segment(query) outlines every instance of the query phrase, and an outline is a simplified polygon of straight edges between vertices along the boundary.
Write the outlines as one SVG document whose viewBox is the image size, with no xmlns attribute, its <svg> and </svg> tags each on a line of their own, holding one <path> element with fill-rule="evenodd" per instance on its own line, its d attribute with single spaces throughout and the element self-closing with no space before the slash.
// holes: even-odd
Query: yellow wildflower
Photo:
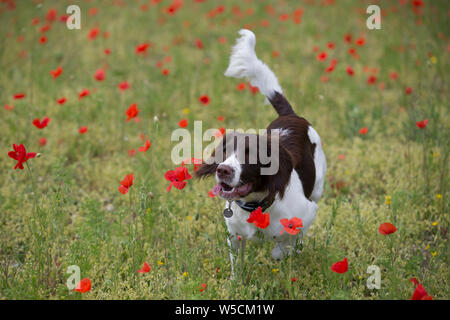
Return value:
<svg viewBox="0 0 450 320">
<path fill-rule="evenodd" d="M 275 274 L 280 270 L 278 268 L 274 268 L 273 270 L 272 268 L 272 272 Z"/>
<path fill-rule="evenodd" d="M 437 58 L 434 56 L 433 55 L 430 59 L 430 61 L 434 64 L 438 63 L 437 62 Z"/>
<path fill-rule="evenodd" d="M 185 108 L 184 110 L 183 108 L 183 113 L 185 114 L 189 114 L 190 111 L 189 108 Z"/>
<path fill-rule="evenodd" d="M 430 244 L 427 244 L 426 248 L 425 246 L 425 250 L 428 250 L 430 248 Z"/>
<path fill-rule="evenodd" d="M 433 251 L 435 252 L 431 252 L 431 254 L 434 258 L 437 254 L 437 251 Z"/>
<path fill-rule="evenodd" d="M 436 221 L 432 223 L 432 226 L 437 226 L 438 224 L 438 222 Z"/>
<path fill-rule="evenodd" d="M 189 221 L 192 221 L 192 217 L 189 215 L 187 217 L 186 215 L 186 219 Z"/>
<path fill-rule="evenodd" d="M 186 277 L 188 276 L 188 273 L 187 272 L 183 272 L 183 276 Z"/>
<path fill-rule="evenodd" d="M 389 196 L 385 196 L 385 201 L 386 205 L 391 205 L 391 201 L 392 197 L 388 195 Z"/>
<path fill-rule="evenodd" d="M 436 198 L 439 200 L 442 199 L 442 194 L 436 194 Z"/>
<path fill-rule="evenodd" d="M 159 260 L 157 261 L 158 265 L 162 265 L 165 263 L 163 261 Z"/>
</svg>

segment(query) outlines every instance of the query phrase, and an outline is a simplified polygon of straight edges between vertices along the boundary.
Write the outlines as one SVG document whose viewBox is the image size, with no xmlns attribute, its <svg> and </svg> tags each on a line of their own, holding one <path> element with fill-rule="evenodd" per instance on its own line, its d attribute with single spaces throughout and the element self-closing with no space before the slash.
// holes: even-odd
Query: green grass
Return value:
<svg viewBox="0 0 450 320">
<path fill-rule="evenodd" d="M 45 46 L 38 42 L 48 9 L 54 7 L 61 16 L 71 1 L 17 1 L 16 10 L 0 10 L 0 104 L 14 105 L 12 112 L 1 107 L 0 208 L 0 298 L 9 299 L 409 299 L 415 289 L 408 279 L 416 276 L 434 299 L 449 299 L 448 211 L 449 99 L 448 1 L 426 1 L 422 16 L 415 16 L 409 3 L 405 6 L 393 1 L 377 1 L 388 14 L 382 18 L 382 30 L 367 30 L 364 11 L 370 1 L 336 1 L 336 5 L 322 6 L 319 1 L 225 1 L 225 13 L 209 19 L 205 14 L 221 2 L 209 1 L 199 4 L 189 0 L 173 17 L 164 12 L 170 1 L 151 6 L 150 1 L 126 1 L 121 8 L 112 1 L 81 1 L 82 29 L 69 31 L 61 21 L 53 21 Z M 203 128 L 262 128 L 276 117 L 274 109 L 263 105 L 263 96 L 235 90 L 239 81 L 222 76 L 239 29 L 250 24 L 257 37 L 258 56 L 274 70 L 297 113 L 310 121 L 321 136 L 328 162 L 328 177 L 316 220 L 305 238 L 303 252 L 280 261 L 270 259 L 271 243 L 248 243 L 243 271 L 232 281 L 226 241 L 227 231 L 222 214 L 223 200 L 207 197 L 214 181 L 189 180 L 185 189 L 168 191 L 164 173 L 178 166 L 171 162 L 171 133 L 185 116 L 192 131 L 194 119 L 203 121 Z M 40 152 L 40 157 L 28 161 L 31 170 L 13 170 L 15 162 L 6 155 L 14 143 L 23 143 L 29 152 Z M 92 279 L 92 290 L 83 294 L 68 290 L 66 269 L 71 265 L 79 265 L 82 276 Z M 381 267 L 381 290 L 367 290 L 368 265 Z M 346 33 L 367 39 L 364 47 L 355 46 L 359 60 L 348 54 L 349 45 L 343 41 Z M 301 24 L 278 20 L 279 15 L 301 7 L 304 11 Z M 132 171 L 136 179 L 127 196 L 118 192 L 119 180 Z M 144 144 L 138 135 L 143 132 L 152 142 L 150 150 L 130 157 L 127 152 Z M 343 275 L 331 272 L 331 264 L 347 256 L 350 270 Z M 140 123 L 126 122 L 125 110 L 133 103 L 138 104 Z M 383 222 L 392 222 L 398 231 L 385 237 L 376 231 Z M 170 55 L 169 76 L 163 76 L 155 64 Z M 378 69 L 376 85 L 367 85 L 365 67 Z M 39 131 L 30 122 L 45 116 L 52 118 L 49 126 Z M 135 54 L 135 47 L 144 42 L 154 43 L 145 56 Z M 318 62 L 314 45 L 330 54 L 326 62 Z M 93 76 L 98 68 L 106 69 L 106 80 L 97 83 Z M 333 57 L 339 60 L 335 70 L 327 75 L 324 71 Z M 92 27 L 99 27 L 101 32 L 94 41 L 87 38 Z M 153 267 L 148 274 L 137 273 L 145 260 Z M 208 106 L 201 105 L 197 98 L 206 93 L 212 100 Z M 92 90 L 90 96 L 78 101 L 78 92 L 85 88 Z M 54 80 L 49 72 L 62 65 L 63 74 Z M 132 87 L 121 93 L 116 85 L 126 80 Z M 421 131 L 414 123 L 429 118 L 428 126 Z M 243 14 L 240 19 L 232 13 L 232 6 L 239 5 Z M 264 9 L 268 3 L 277 9 L 273 17 Z M 14 93 L 26 92 L 26 99 L 13 100 Z M 349 77 L 344 69 L 352 65 L 356 75 Z M 203 51 L 195 47 L 195 39 L 204 41 Z M 337 44 L 334 50 L 325 49 L 329 40 Z M 88 126 L 88 133 L 79 135 L 79 126 Z M 55 100 L 67 96 L 67 103 L 61 106 Z M 399 72 L 397 81 L 389 78 L 391 71 Z M 38 27 L 30 24 L 34 17 L 41 18 Z M 367 135 L 357 133 L 361 127 L 369 127 Z M 95 16 L 87 14 L 92 7 L 99 8 Z M 40 137 L 48 138 L 44 147 L 37 142 Z M 404 94 L 407 86 L 414 88 L 411 95 Z M 260 26 L 263 18 L 269 21 L 269 27 Z M 207 283 L 206 291 L 200 293 L 201 283 Z M 215 120 L 220 114 L 225 117 L 224 123 Z M 227 44 L 221 44 L 218 37 L 226 37 Z M 112 50 L 108 57 L 102 52 L 105 48 Z M 147 12 L 140 9 L 142 4 L 148 4 Z M 391 205 L 386 204 L 386 196 L 391 196 Z M 319 79 L 326 74 L 328 83 Z"/>
</svg>

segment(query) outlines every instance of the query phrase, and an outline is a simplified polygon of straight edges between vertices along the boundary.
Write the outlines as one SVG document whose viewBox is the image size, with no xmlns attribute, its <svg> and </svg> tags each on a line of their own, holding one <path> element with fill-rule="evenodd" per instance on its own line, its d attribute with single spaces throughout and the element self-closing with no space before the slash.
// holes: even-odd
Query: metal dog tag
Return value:
<svg viewBox="0 0 450 320">
<path fill-rule="evenodd" d="M 233 211 L 231 209 L 231 202 L 232 201 L 228 202 L 228 208 L 226 208 L 223 212 L 223 214 L 225 218 L 229 218 L 233 216 Z"/>
</svg>

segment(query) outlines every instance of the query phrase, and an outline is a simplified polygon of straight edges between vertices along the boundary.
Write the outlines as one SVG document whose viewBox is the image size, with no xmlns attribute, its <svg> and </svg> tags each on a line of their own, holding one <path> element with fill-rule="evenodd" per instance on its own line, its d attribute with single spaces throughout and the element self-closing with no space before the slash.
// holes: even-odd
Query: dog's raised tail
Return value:
<svg viewBox="0 0 450 320">
<path fill-rule="evenodd" d="M 278 82 L 277 78 L 273 72 L 268 66 L 258 59 L 254 50 L 256 41 L 254 33 L 252 31 L 245 29 L 241 29 L 238 33 L 242 36 L 236 40 L 236 45 L 233 47 L 228 68 L 225 72 L 225 76 L 237 78 L 247 78 L 252 86 L 258 87 L 261 93 L 265 95 L 280 116 L 285 116 L 295 114 L 291 106 L 287 100 L 283 95 L 282 89 Z"/>
</svg>

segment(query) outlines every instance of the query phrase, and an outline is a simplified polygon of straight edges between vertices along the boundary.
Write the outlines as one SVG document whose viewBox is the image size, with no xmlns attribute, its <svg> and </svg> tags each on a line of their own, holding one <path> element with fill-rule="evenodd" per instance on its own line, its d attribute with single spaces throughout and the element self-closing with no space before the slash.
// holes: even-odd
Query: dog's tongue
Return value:
<svg viewBox="0 0 450 320">
<path fill-rule="evenodd" d="M 218 184 L 216 184 L 212 190 L 212 192 L 215 196 L 216 195 L 222 190 L 222 187 L 219 182 Z"/>
</svg>

